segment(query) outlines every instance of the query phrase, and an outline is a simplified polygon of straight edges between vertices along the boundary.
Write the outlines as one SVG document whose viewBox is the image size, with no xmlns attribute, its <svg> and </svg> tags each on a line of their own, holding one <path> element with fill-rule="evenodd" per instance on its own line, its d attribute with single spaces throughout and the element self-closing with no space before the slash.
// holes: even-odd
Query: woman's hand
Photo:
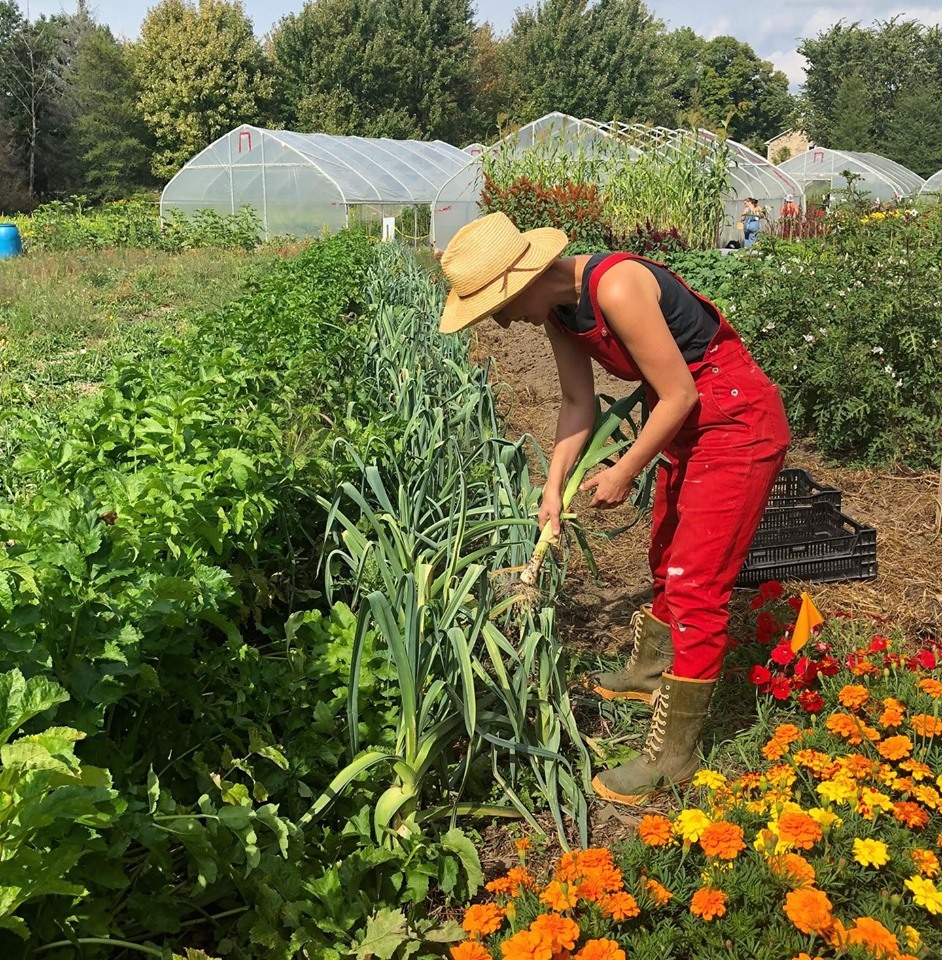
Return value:
<svg viewBox="0 0 942 960">
<path fill-rule="evenodd" d="M 558 537 L 561 527 L 562 500 L 559 491 L 544 490 L 538 517 L 539 529 L 541 533 L 547 523 L 550 523 L 553 536 Z"/>
<path fill-rule="evenodd" d="M 594 495 L 589 506 L 600 509 L 611 509 L 622 504 L 629 498 L 636 476 L 616 466 L 601 471 L 583 482 L 580 486 L 580 490 L 584 492 L 594 491 Z"/>
</svg>

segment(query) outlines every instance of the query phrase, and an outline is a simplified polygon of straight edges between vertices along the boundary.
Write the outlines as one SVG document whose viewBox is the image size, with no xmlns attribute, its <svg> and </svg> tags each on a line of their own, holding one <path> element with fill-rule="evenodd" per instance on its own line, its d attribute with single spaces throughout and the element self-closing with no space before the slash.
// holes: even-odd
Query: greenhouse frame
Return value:
<svg viewBox="0 0 942 960">
<path fill-rule="evenodd" d="M 381 222 L 411 208 L 415 215 L 403 217 L 407 234 L 415 221 L 429 222 L 430 208 L 442 183 L 468 164 L 469 153 L 442 141 L 392 140 L 273 130 L 244 125 L 229 131 L 187 162 L 165 187 L 161 196 L 160 215 L 165 219 L 172 210 L 188 215 L 207 208 L 221 214 L 234 214 L 247 205 L 256 211 L 267 238 L 276 235 L 309 236 L 350 226 L 354 222 Z"/>
<path fill-rule="evenodd" d="M 688 141 L 695 136 L 709 146 L 717 145 L 720 139 L 710 131 L 692 131 L 580 119 L 554 111 L 526 125 L 493 144 L 487 150 L 509 150 L 523 152 L 537 143 L 557 143 L 561 152 L 591 151 L 594 145 L 617 143 L 629 160 L 650 152 L 675 150 L 683 139 Z M 717 226 L 717 245 L 721 246 L 742 236 L 736 226 L 746 196 L 755 197 L 774 220 L 785 196 L 792 195 L 799 204 L 803 195 L 800 184 L 765 158 L 739 143 L 727 139 L 729 175 L 723 222 Z M 480 199 L 483 187 L 482 161 L 477 157 L 443 184 L 435 200 L 432 216 L 432 240 L 437 249 L 443 249 L 458 229 L 480 215 Z"/>
<path fill-rule="evenodd" d="M 935 194 L 934 195 L 942 194 L 942 171 L 941 169 L 927 179 L 919 192 L 923 195 Z"/>
<path fill-rule="evenodd" d="M 847 188 L 848 183 L 842 172 L 847 171 L 860 176 L 859 189 L 867 192 L 874 201 L 887 202 L 913 196 L 919 193 L 925 182 L 922 177 L 900 164 L 877 154 L 834 150 L 815 146 L 781 163 L 779 168 L 801 183 L 806 197 L 814 195 L 822 197 Z"/>
</svg>

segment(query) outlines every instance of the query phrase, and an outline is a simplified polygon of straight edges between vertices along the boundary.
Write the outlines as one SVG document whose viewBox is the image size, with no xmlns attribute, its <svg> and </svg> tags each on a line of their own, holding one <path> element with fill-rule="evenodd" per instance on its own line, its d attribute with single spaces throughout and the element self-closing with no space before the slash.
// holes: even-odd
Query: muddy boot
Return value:
<svg viewBox="0 0 942 960">
<path fill-rule="evenodd" d="M 662 673 L 671 667 L 673 659 L 673 651 L 670 626 L 653 615 L 649 605 L 645 605 L 633 614 L 634 641 L 629 659 L 624 669 L 618 672 L 593 674 L 585 678 L 585 686 L 598 695 L 606 699 L 625 699 L 651 703 L 653 694 L 660 685 Z"/>
<path fill-rule="evenodd" d="M 699 736 L 706 716 L 715 681 L 685 679 L 664 672 L 662 683 L 655 697 L 655 708 L 645 745 L 640 754 L 625 764 L 599 774 L 592 780 L 592 786 L 600 797 L 615 803 L 636 804 L 648 799 L 662 788 L 681 784 L 689 780 L 699 768 L 697 753 Z"/>
</svg>

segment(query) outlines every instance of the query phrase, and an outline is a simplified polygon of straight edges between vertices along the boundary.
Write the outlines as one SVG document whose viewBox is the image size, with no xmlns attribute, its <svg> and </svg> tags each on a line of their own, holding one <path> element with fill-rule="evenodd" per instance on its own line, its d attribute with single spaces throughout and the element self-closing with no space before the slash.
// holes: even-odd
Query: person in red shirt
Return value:
<svg viewBox="0 0 942 960">
<path fill-rule="evenodd" d="M 655 711 L 641 755 L 593 778 L 595 792 L 614 803 L 637 803 L 666 786 L 686 782 L 698 768 L 698 741 L 728 645 L 729 598 L 783 461 L 790 434 L 778 388 L 768 380 L 719 309 L 660 263 L 628 253 L 562 256 L 568 237 L 552 227 L 521 232 L 504 213 L 492 213 L 465 226 L 451 239 L 440 261 L 451 287 L 439 329 L 451 334 L 491 317 L 505 330 L 521 322 L 542 326 L 553 350 L 561 391 L 555 442 L 537 520 L 559 534 L 563 484 L 577 463 L 594 424 L 595 390 L 592 360 L 625 381 L 640 381 L 646 388 L 651 413 L 635 440 L 616 463 L 585 480 L 580 489 L 591 495 L 590 507 L 612 510 L 626 501 L 642 469 L 660 454 L 649 553 L 654 599 L 635 616 L 635 642 L 624 670 L 588 678 L 587 683 L 599 696 L 652 702 Z"/>
</svg>

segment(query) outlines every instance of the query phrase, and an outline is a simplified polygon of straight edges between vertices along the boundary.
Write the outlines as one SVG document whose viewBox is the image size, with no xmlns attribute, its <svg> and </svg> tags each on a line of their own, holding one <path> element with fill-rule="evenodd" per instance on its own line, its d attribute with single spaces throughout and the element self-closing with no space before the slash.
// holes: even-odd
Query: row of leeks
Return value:
<svg viewBox="0 0 942 960">
<path fill-rule="evenodd" d="M 347 599 L 358 613 L 348 704 L 350 761 L 313 805 L 307 819 L 317 819 L 353 782 L 368 778 L 382 790 L 372 812 L 376 841 L 393 846 L 399 837 L 421 834 L 424 824 L 435 818 L 517 816 L 540 831 L 533 810 L 546 805 L 564 846 L 574 829 L 580 844 L 588 842 L 586 797 L 590 782 L 589 758 L 574 718 L 568 691 L 567 660 L 555 630 L 553 604 L 525 606 L 508 603 L 495 584 L 494 570 L 522 567 L 532 552 L 540 490 L 529 481 L 528 450 L 542 462 L 542 454 L 528 436 L 513 443 L 501 437 L 487 370 L 468 363 L 466 340 L 437 336 L 442 293 L 396 245 L 382 246 L 368 292 L 372 339 L 366 346 L 364 376 L 372 382 L 380 437 L 360 462 L 360 481 L 342 483 L 330 502 L 322 572 L 329 599 Z M 357 720 L 370 705 L 361 702 L 356 678 L 369 641 L 388 652 L 401 698 L 394 749 L 378 750 L 360 742 Z M 489 793 L 468 798 L 471 781 L 479 782 L 487 769 L 495 785 Z"/>
</svg>

